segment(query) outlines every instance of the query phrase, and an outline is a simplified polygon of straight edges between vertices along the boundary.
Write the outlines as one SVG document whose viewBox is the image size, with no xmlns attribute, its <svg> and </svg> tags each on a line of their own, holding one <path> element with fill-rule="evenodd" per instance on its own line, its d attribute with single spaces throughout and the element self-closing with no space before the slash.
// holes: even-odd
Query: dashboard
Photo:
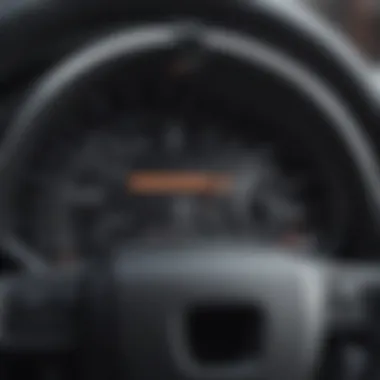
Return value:
<svg viewBox="0 0 380 380">
<path fill-rule="evenodd" d="M 192 244 L 199 241 L 248 241 L 347 260 L 377 257 L 380 246 L 378 229 L 380 204 L 378 158 L 380 139 L 378 124 L 378 93 L 364 64 L 348 44 L 342 41 L 306 11 L 295 9 L 293 3 L 257 2 L 251 12 L 230 2 L 216 7 L 212 16 L 199 4 L 177 6 L 168 0 L 169 19 L 155 8 L 151 20 L 140 6 L 115 4 L 111 11 L 114 22 L 94 18 L 83 23 L 81 28 L 75 23 L 87 14 L 78 4 L 77 14 L 60 13 L 54 1 L 31 20 L 29 36 L 21 31 L 11 36 L 12 45 L 0 68 L 0 77 L 3 83 L 1 99 L 4 134 L 0 156 L 0 218 L 2 255 L 12 266 L 29 268 L 40 265 L 59 265 L 113 255 L 122 246 Z M 45 21 L 46 12 L 53 12 L 58 24 L 71 20 L 72 30 L 64 33 Z M 24 8 L 25 14 L 14 12 L 3 26 L 8 36 L 17 26 L 12 17 L 30 17 L 29 9 Z M 128 13 L 132 23 L 117 23 L 117 10 Z M 242 20 L 238 24 L 227 15 L 231 10 Z M 22 60 L 16 57 L 21 42 L 25 48 Z M 21 40 L 23 35 L 35 47 L 29 50 Z M 48 28 L 52 34 L 41 37 L 42 28 Z M 50 43 L 62 32 L 60 43 Z M 140 20 L 133 22 L 133 13 Z"/>
</svg>

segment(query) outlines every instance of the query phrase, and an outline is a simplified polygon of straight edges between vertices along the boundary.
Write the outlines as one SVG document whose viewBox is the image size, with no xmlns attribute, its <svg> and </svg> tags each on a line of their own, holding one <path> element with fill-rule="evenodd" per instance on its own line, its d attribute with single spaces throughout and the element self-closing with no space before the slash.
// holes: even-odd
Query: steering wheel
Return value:
<svg viewBox="0 0 380 380">
<path fill-rule="evenodd" d="M 80 378 L 149 379 L 153 377 L 183 380 L 308 379 L 317 372 L 327 340 L 336 336 L 364 343 L 377 355 L 378 340 L 376 324 L 380 268 L 374 259 L 352 262 L 328 255 L 333 252 L 365 252 L 376 246 L 380 220 L 379 130 L 377 124 L 377 93 L 368 76 L 366 65 L 348 44 L 308 12 L 290 2 L 262 1 L 241 2 L 227 1 L 90 1 L 76 2 L 52 0 L 5 5 L 0 23 L 0 44 L 7 52 L 0 62 L 0 78 L 6 88 L 30 66 L 42 64 L 43 70 L 23 97 L 8 125 L 0 153 L 0 241 L 3 251 L 20 264 L 24 271 L 1 278 L 0 348 L 7 354 L 47 352 L 74 357 L 76 375 Z M 182 234 L 184 219 L 198 232 L 197 225 L 211 218 L 205 229 L 214 231 L 216 223 L 205 210 L 210 203 L 189 203 L 202 217 L 178 219 L 167 228 L 155 230 L 154 240 L 145 241 L 115 240 L 114 234 L 96 241 L 95 236 L 108 229 L 102 224 L 91 230 L 93 241 L 86 245 L 81 239 L 87 233 L 72 222 L 70 229 L 60 228 L 59 232 L 71 231 L 73 243 L 62 248 L 57 241 L 47 249 L 23 237 L 19 227 L 20 199 L 29 171 L 50 159 L 40 155 L 43 148 L 65 139 L 71 148 L 86 138 L 78 138 L 78 114 L 90 111 L 100 117 L 92 100 L 97 89 L 114 88 L 115 83 L 128 88 L 123 105 L 130 115 L 154 115 L 147 121 L 157 130 L 168 116 L 189 120 L 193 129 L 200 121 L 192 118 L 197 108 L 212 121 L 231 118 L 237 131 L 237 115 L 259 113 L 274 124 L 278 141 L 291 137 L 311 155 L 317 171 L 332 194 L 322 199 L 326 226 L 315 234 L 326 244 L 287 246 L 272 242 L 283 235 L 282 223 L 272 228 L 270 242 L 239 235 L 226 239 L 222 233 L 200 240 L 190 233 L 190 239 L 168 241 L 167 235 Z M 205 162 L 188 159 L 169 168 L 182 171 L 180 183 L 165 173 L 165 181 L 158 182 L 156 176 L 128 182 L 128 190 L 149 193 L 183 192 L 208 200 L 218 194 L 225 203 L 231 202 L 223 193 L 233 192 L 231 203 L 239 212 L 252 206 L 240 202 L 242 179 L 250 178 L 245 170 L 242 175 L 235 167 L 260 171 L 266 161 L 235 158 L 236 148 L 227 146 L 216 160 L 204 155 L 208 177 L 199 174 Z M 68 177 L 73 182 L 75 176 L 65 174 L 48 194 L 55 201 L 36 240 L 44 242 L 54 234 L 51 228 L 75 214 L 65 202 L 65 213 L 56 213 L 63 204 L 56 191 Z M 143 100 L 132 96 L 142 88 L 141 79 L 155 84 L 155 94 Z M 118 187 L 114 164 L 103 171 L 107 189 Z M 259 180 L 264 184 L 283 183 L 268 169 Z M 268 195 L 269 190 L 255 178 L 247 186 Z M 149 165 L 139 162 L 139 170 L 163 165 L 150 157 Z M 246 228 L 245 212 L 239 214 L 238 229 Z M 77 254 L 85 246 L 92 257 Z M 274 211 L 284 207 L 277 196 Z M 83 165 L 79 159 L 66 168 Z M 94 162 L 101 148 L 95 144 Z M 109 221 L 106 213 L 96 219 Z M 112 192 L 109 198 L 117 198 L 119 193 Z M 191 167 L 192 175 L 182 173 Z M 211 177 L 211 168 L 219 175 Z M 103 158 L 94 165 L 101 167 Z"/>
</svg>

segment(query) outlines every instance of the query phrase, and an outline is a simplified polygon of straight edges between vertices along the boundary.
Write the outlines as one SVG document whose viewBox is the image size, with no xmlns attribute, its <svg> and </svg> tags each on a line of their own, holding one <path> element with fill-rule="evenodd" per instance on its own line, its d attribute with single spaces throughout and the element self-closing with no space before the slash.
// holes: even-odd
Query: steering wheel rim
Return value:
<svg viewBox="0 0 380 380">
<path fill-rule="evenodd" d="M 306 63 L 311 68 L 329 80 L 335 82 L 340 95 L 346 98 L 348 102 L 356 107 L 365 124 L 372 125 L 376 122 L 369 114 L 377 106 L 377 93 L 367 74 L 367 65 L 347 39 L 335 32 L 332 27 L 308 9 L 294 1 L 259 0 L 239 2 L 232 0 L 217 1 L 213 0 L 185 0 L 180 3 L 174 0 L 163 0 L 156 4 L 150 0 L 121 2 L 116 0 L 84 1 L 79 3 L 75 2 L 55 0 L 39 0 L 33 1 L 22 0 L 15 2 L 5 2 L 1 3 L 0 45 L 7 49 L 7 53 L 0 65 L 0 78 L 5 83 L 26 65 L 32 65 L 36 46 L 43 46 L 41 50 L 51 51 L 54 41 L 65 40 L 69 27 L 77 39 L 84 32 L 106 31 L 126 22 L 131 24 L 183 18 L 215 23 L 233 28 L 256 36 L 261 40 L 266 41 Z"/>
<path fill-rule="evenodd" d="M 190 42 L 206 50 L 222 52 L 250 65 L 260 67 L 287 81 L 313 101 L 324 116 L 330 118 L 329 126 L 343 143 L 356 168 L 356 172 L 362 180 L 363 190 L 366 195 L 367 207 L 372 213 L 373 221 L 380 215 L 380 196 L 377 191 L 380 186 L 379 171 L 372 145 L 353 115 L 347 107 L 323 81 L 317 79 L 304 67 L 290 58 L 246 35 L 240 34 L 216 27 L 189 22 L 176 22 L 129 29 L 106 37 L 69 57 L 43 77 L 30 94 L 11 126 L 6 137 L 0 157 L 1 176 L 0 203 L 2 212 L 0 219 L 2 230 L 4 248 L 11 251 L 14 257 L 19 257 L 32 266 L 43 266 L 43 262 L 38 263 L 35 259 L 36 255 L 28 251 L 28 247 L 19 243 L 12 231 L 12 194 L 17 188 L 22 168 L 29 159 L 28 154 L 32 154 L 49 125 L 49 114 L 64 97 L 74 92 L 78 83 L 91 80 L 91 74 L 110 67 L 118 61 L 152 49 L 164 49 Z"/>
</svg>

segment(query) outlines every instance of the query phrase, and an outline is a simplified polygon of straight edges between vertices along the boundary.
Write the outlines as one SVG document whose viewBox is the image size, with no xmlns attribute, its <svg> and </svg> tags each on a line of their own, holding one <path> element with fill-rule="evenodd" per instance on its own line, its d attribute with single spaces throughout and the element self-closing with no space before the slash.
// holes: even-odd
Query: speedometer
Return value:
<svg viewBox="0 0 380 380">
<path fill-rule="evenodd" d="M 65 151 L 70 152 L 57 170 L 37 203 L 40 221 L 37 225 L 37 235 L 41 230 L 40 242 L 62 260 L 69 260 L 80 257 L 87 257 L 97 251 L 110 252 L 127 243 L 159 244 L 186 243 L 201 240 L 250 240 L 266 244 L 314 248 L 321 233 L 309 200 L 305 198 L 305 182 L 282 167 L 276 156 L 276 145 L 254 144 L 228 127 L 216 129 L 206 125 L 198 128 L 189 128 L 179 121 L 169 123 L 158 132 L 144 126 L 144 118 L 125 118 L 126 129 L 104 128 L 88 131 L 78 143 Z"/>
</svg>

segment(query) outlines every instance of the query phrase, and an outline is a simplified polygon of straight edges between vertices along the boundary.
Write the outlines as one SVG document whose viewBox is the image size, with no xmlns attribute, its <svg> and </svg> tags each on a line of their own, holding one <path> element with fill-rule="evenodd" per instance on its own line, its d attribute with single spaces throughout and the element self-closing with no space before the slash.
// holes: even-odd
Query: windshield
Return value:
<svg viewBox="0 0 380 380">
<path fill-rule="evenodd" d="M 304 0 L 332 23 L 337 28 L 343 31 L 370 61 L 376 63 L 380 63 L 380 45 L 379 41 L 380 33 L 380 2 L 377 0 Z"/>
</svg>

